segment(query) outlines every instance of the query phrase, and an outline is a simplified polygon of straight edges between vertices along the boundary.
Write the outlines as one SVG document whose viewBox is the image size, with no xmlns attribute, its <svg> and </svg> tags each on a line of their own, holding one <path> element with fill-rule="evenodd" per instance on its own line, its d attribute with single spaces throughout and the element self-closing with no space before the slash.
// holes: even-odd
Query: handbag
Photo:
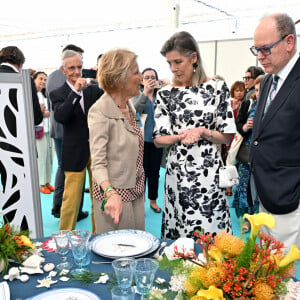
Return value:
<svg viewBox="0 0 300 300">
<path fill-rule="evenodd" d="M 39 139 L 43 138 L 44 134 L 44 130 L 43 126 L 35 126 L 35 138 L 38 139 Z"/>
<path fill-rule="evenodd" d="M 249 163 L 249 157 L 250 147 L 248 145 L 242 144 L 239 149 L 239 150 L 237 154 L 237 160 L 243 163 Z"/>
<path fill-rule="evenodd" d="M 227 188 L 239 183 L 239 176 L 236 167 L 237 166 L 231 165 L 227 166 L 224 166 L 220 167 L 219 172 L 219 187 L 222 188 Z"/>
<path fill-rule="evenodd" d="M 227 166 L 231 165 L 235 165 L 237 162 L 236 158 L 240 148 L 243 141 L 243 136 L 238 132 L 236 132 L 233 139 L 227 154 L 226 164 Z"/>
</svg>

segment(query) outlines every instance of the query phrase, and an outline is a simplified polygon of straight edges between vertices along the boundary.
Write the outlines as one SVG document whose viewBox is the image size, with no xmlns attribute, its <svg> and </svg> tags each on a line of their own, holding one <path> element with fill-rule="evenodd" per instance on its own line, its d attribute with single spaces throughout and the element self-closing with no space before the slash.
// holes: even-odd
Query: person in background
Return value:
<svg viewBox="0 0 300 300">
<path fill-rule="evenodd" d="M 242 218 L 245 213 L 251 214 L 258 213 L 258 199 L 255 199 L 253 205 L 249 200 L 247 191 L 249 183 L 250 175 L 249 152 L 245 160 L 243 157 L 237 156 L 237 165 L 239 177 L 239 182 L 235 190 L 234 197 L 232 205 L 235 209 L 236 215 L 238 218 Z M 243 141 L 241 147 L 245 147 L 249 148 L 252 136 L 253 119 L 257 105 L 257 102 L 259 98 L 259 91 L 261 80 L 263 79 L 263 75 L 259 75 L 255 80 L 255 91 L 249 100 L 244 100 L 241 105 L 239 114 L 236 120 L 236 124 L 238 132 L 243 136 Z M 244 233 L 250 231 L 250 224 L 246 219 L 241 229 Z"/>
<path fill-rule="evenodd" d="M 294 244 L 300 247 L 300 208 L 299 204 L 300 194 L 300 166 L 299 162 L 300 140 L 300 120 L 299 116 L 300 110 L 300 103 L 299 99 L 300 91 L 300 60 L 297 48 L 297 38 L 295 25 L 291 17 L 283 13 L 278 13 L 264 17 L 257 26 L 254 33 L 254 46 L 250 48 L 268 75 L 262 80 L 260 88 L 260 95 L 254 119 L 250 149 L 251 177 L 250 181 L 251 185 L 252 199 L 259 198 L 259 211 L 270 213 L 275 217 L 275 227 L 271 229 L 266 227 L 261 228 L 264 232 L 285 244 L 287 248 Z"/>
<path fill-rule="evenodd" d="M 22 51 L 18 47 L 14 46 L 8 46 L 0 49 L 0 73 L 17 73 L 21 72 L 23 65 L 25 62 L 25 57 Z M 36 89 L 34 82 L 31 77 L 31 79 L 32 100 L 34 121 L 34 125 L 37 125 L 41 123 L 43 119 L 43 115 L 40 107 Z"/>
<path fill-rule="evenodd" d="M 244 82 L 240 81 L 235 81 L 232 85 L 230 90 L 230 94 L 232 99 L 231 103 L 234 115 L 235 119 L 236 118 L 241 104 L 244 97 L 246 93 L 246 90 Z"/>
<path fill-rule="evenodd" d="M 53 158 L 52 157 L 52 143 L 49 131 L 50 129 L 50 114 L 48 100 L 46 96 L 46 91 L 45 91 L 47 76 L 46 72 L 38 71 L 33 75 L 33 79 L 36 87 L 40 105 L 43 113 L 43 121 L 37 126 L 35 126 L 36 136 L 36 141 L 38 156 L 38 166 L 39 176 L 40 192 L 45 194 L 49 194 L 54 191 L 54 187 L 50 184 L 51 180 Z"/>
<path fill-rule="evenodd" d="M 87 117 L 90 107 L 99 99 L 103 92 L 97 85 L 87 85 L 86 79 L 81 77 L 81 73 L 83 64 L 82 57 L 78 52 L 71 50 L 65 50 L 62 55 L 62 70 L 66 77 L 66 81 L 64 85 L 56 89 L 50 93 L 56 121 L 63 124 L 62 162 L 61 166 L 65 174 L 65 180 L 60 219 L 59 230 L 74 230 L 78 216 L 84 185 L 86 172 L 88 169 L 90 186 L 92 186 L 92 176 L 90 167 L 91 163 L 90 157 L 89 138 L 89 132 L 87 124 Z M 95 232 L 93 209 L 92 206 L 92 231 Z"/>
<path fill-rule="evenodd" d="M 120 229 L 132 229 L 145 230 L 144 193 L 144 183 L 145 179 L 143 167 L 143 136 L 138 123 L 134 107 L 130 99 L 140 93 L 139 89 L 141 77 L 137 62 L 137 55 L 128 49 L 116 49 L 106 52 L 101 58 L 97 77 L 99 84 L 105 91 L 104 95 L 90 109 L 88 117 L 88 123 L 90 134 L 90 142 L 94 193 L 93 204 L 95 212 L 96 233 Z"/>
<path fill-rule="evenodd" d="M 236 118 L 241 104 L 246 92 L 245 83 L 241 81 L 237 81 L 232 84 L 230 91 L 230 94 L 232 99 L 231 103 L 234 115 L 234 118 Z M 229 145 L 222 144 L 222 158 L 225 165 L 226 162 L 227 156 L 231 143 L 227 144 Z M 232 196 L 232 187 L 228 187 L 226 190 L 227 196 Z"/>
<path fill-rule="evenodd" d="M 264 72 L 262 68 L 261 67 L 253 66 L 248 67 L 248 68 L 245 73 L 245 77 L 243 77 L 244 83 L 245 83 L 245 87 L 247 91 L 244 98 L 245 100 L 249 100 L 251 96 L 255 91 L 255 86 L 254 88 L 255 83 L 255 79 L 260 75 L 264 74 Z"/>
<path fill-rule="evenodd" d="M 53 204 L 51 213 L 55 218 L 60 218 L 60 212 L 62 201 L 64 189 L 64 185 L 65 179 L 64 173 L 61 167 L 62 161 L 62 153 L 63 131 L 63 125 L 56 121 L 54 117 L 54 112 L 52 108 L 50 111 L 50 135 L 53 139 L 57 160 L 58 166 L 56 171 L 55 182 L 55 188 L 53 196 Z M 52 100 L 50 97 L 50 93 L 55 89 L 64 85 L 66 81 L 66 77 L 63 71 L 62 65 L 60 68 L 54 71 L 49 75 L 47 79 L 46 86 L 47 97 L 50 101 L 50 105 L 52 104 Z M 63 48 L 62 53 L 67 50 L 72 50 L 77 52 L 82 55 L 85 51 L 83 49 L 73 44 L 69 44 Z M 88 211 L 82 211 L 84 196 L 82 193 L 82 197 L 78 217 L 78 221 L 88 217 Z"/>
<path fill-rule="evenodd" d="M 162 159 L 163 152 L 163 148 L 158 148 L 154 145 L 152 136 L 154 127 L 154 104 L 156 97 L 157 90 L 161 87 L 157 86 L 158 76 L 156 70 L 152 68 L 145 68 L 142 73 L 142 81 L 143 91 L 137 96 L 132 99 L 136 110 L 140 115 L 147 114 L 144 126 L 144 148 L 143 165 L 145 173 L 145 179 L 148 185 L 148 197 L 150 201 L 150 206 L 153 211 L 157 213 L 161 213 L 161 208 L 157 205 L 156 200 L 158 197 L 159 177 L 159 173 Z"/>
<path fill-rule="evenodd" d="M 218 145 L 229 143 L 236 129 L 229 96 L 229 91 L 224 81 L 207 78 L 205 73 L 197 42 L 188 32 L 182 31 L 174 34 L 162 47 L 161 53 L 166 59 L 174 76 L 172 85 L 167 86 L 158 91 L 155 106 L 155 126 L 153 134 L 154 142 L 157 147 L 163 147 L 170 146 L 167 162 L 165 184 L 165 193 L 162 226 L 162 238 L 176 239 L 180 237 L 194 237 L 195 230 L 201 230 L 214 234 L 223 230 L 231 231 L 231 224 L 227 197 L 224 189 L 219 188 L 219 169 L 223 165 L 220 153 L 218 149 Z"/>
<path fill-rule="evenodd" d="M 20 73 L 25 62 L 25 57 L 22 51 L 18 47 L 14 46 L 8 46 L 0 49 L 0 73 Z M 43 114 L 40 107 L 36 89 L 32 78 L 30 77 L 31 88 L 31 92 L 32 98 L 28 100 L 32 101 L 33 113 L 33 121 L 32 128 L 34 131 L 34 125 L 37 125 L 41 123 L 43 119 Z M 7 175 L 5 167 L 5 162 L 0 161 L 0 173 L 2 189 L 5 192 L 8 183 L 7 179 Z M 17 131 L 15 118 L 7 117 L 5 121 L 10 132 L 15 133 Z M 13 211 L 3 215 L 3 219 L 6 222 L 10 222 L 14 219 L 15 211 Z M 27 222 L 25 225 L 21 225 L 21 230 L 28 230 Z M 10 151 L 12 147 L 8 144 L 6 147 L 7 151 Z"/>
</svg>

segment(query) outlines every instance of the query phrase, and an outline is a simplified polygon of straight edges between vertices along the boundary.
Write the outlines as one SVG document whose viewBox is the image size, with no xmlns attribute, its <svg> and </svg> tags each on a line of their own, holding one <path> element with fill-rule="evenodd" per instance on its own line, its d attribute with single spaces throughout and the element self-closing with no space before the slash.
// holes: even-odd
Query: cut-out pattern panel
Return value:
<svg viewBox="0 0 300 300">
<path fill-rule="evenodd" d="M 42 226 L 41 211 L 36 158 L 37 153 L 35 144 L 31 97 L 29 81 L 25 76 L 29 76 L 28 71 L 21 74 L 11 74 L 7 75 L 3 73 L 0 74 L 0 178 L 0 216 L 14 225 L 19 226 L 23 229 L 29 229 L 33 237 L 37 237 L 42 235 Z M 14 78 L 12 75 L 17 75 L 11 82 L 7 82 L 9 78 Z"/>
</svg>

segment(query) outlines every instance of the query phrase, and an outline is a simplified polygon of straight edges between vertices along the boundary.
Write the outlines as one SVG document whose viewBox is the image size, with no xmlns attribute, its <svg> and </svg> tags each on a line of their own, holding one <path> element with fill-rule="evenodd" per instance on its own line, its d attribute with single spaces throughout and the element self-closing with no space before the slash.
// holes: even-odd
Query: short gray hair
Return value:
<svg viewBox="0 0 300 300">
<path fill-rule="evenodd" d="M 61 58 L 61 63 L 63 67 L 64 65 L 64 63 L 65 59 L 75 56 L 79 56 L 81 59 L 82 61 L 82 57 L 78 52 L 71 50 L 66 50 L 62 53 Z"/>
</svg>

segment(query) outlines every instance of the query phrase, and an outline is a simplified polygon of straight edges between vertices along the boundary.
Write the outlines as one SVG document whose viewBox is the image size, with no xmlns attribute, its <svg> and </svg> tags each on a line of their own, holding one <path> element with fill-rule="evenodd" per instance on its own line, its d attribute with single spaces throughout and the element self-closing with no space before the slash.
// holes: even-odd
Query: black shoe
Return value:
<svg viewBox="0 0 300 300">
<path fill-rule="evenodd" d="M 90 192 L 89 188 L 85 188 L 84 191 L 85 193 L 89 193 Z"/>
<path fill-rule="evenodd" d="M 60 208 L 54 208 L 53 210 L 52 208 L 51 214 L 56 218 L 60 218 Z"/>
<path fill-rule="evenodd" d="M 56 212 L 54 213 L 51 214 L 56 218 L 60 218 L 60 212 Z"/>
<path fill-rule="evenodd" d="M 88 211 L 81 211 L 78 216 L 77 218 L 77 222 L 88 217 L 89 214 Z"/>
</svg>

